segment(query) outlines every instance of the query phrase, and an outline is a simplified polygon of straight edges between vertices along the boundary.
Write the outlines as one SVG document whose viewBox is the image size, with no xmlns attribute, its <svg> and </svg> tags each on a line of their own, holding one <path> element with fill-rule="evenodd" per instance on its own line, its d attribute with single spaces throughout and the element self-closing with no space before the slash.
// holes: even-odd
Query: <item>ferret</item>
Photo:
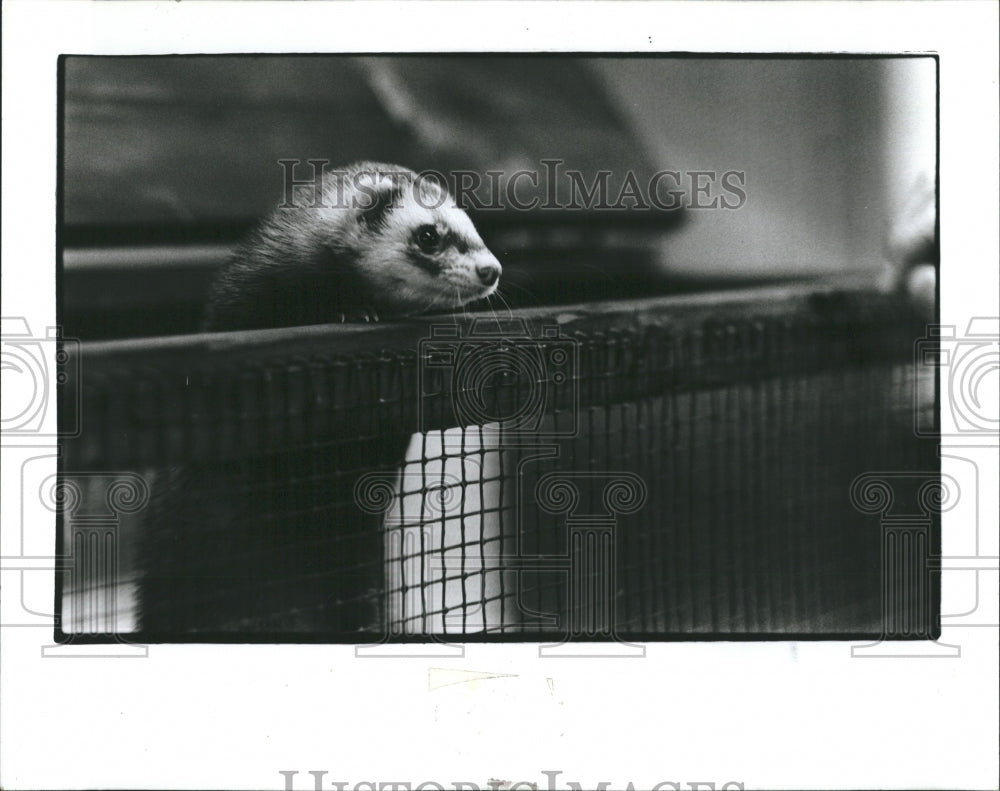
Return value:
<svg viewBox="0 0 1000 791">
<path fill-rule="evenodd" d="M 162 474 L 143 551 L 139 634 L 151 641 L 210 639 L 215 635 L 264 639 L 341 639 L 354 634 L 381 630 L 380 591 L 384 584 L 382 524 L 360 510 L 353 499 L 354 484 L 365 471 L 399 469 L 410 435 L 401 434 L 370 439 L 349 438 L 316 446 L 271 450 L 224 463 L 196 463 Z M 378 163 L 362 163 L 323 174 L 314 187 L 298 185 L 289 204 L 278 207 L 238 246 L 209 289 L 202 328 L 208 331 L 229 331 L 337 322 L 376 321 L 459 307 L 495 292 L 502 270 L 465 213 L 443 187 L 403 167 Z"/>
<path fill-rule="evenodd" d="M 484 244 L 470 219 L 441 185 L 400 166 L 366 162 L 323 174 L 314 185 L 297 185 L 289 205 L 277 208 L 238 248 L 212 284 L 203 324 L 206 330 L 217 331 L 403 317 L 435 310 L 457 308 L 495 292 L 502 266 Z"/>
</svg>

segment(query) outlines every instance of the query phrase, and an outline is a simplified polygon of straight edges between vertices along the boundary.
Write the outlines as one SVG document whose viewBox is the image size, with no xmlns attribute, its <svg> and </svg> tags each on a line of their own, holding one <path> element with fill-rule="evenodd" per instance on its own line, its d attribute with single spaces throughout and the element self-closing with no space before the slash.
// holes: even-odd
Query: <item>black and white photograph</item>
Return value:
<svg viewBox="0 0 1000 791">
<path fill-rule="evenodd" d="M 936 59 L 932 57 L 670 57 L 502 55 L 66 57 L 62 65 L 60 327 L 76 343 L 68 350 L 66 397 L 80 400 L 81 430 L 66 443 L 58 489 L 64 554 L 95 555 L 63 579 L 59 607 L 65 636 L 134 635 L 144 641 L 490 639 L 568 642 L 797 635 L 933 639 L 939 630 L 939 578 L 927 561 L 940 553 L 939 514 L 945 502 L 933 425 L 934 367 L 913 365 L 913 350 L 936 311 Z M 109 503 L 120 517 L 114 526 L 87 521 Z"/>
<path fill-rule="evenodd" d="M 996 708 L 998 311 L 996 97 L 971 104 L 990 124 L 968 145 L 953 139 L 976 125 L 956 120 L 956 34 L 938 47 L 925 15 L 881 45 L 828 45 L 820 25 L 789 52 L 764 22 L 754 44 L 660 41 L 653 3 L 625 4 L 641 24 L 628 33 L 609 3 L 585 11 L 610 26 L 606 44 L 558 33 L 561 4 L 508 3 L 508 11 L 537 8 L 539 32 L 506 21 L 469 47 L 438 29 L 417 47 L 390 43 L 421 11 L 477 18 L 460 3 L 314 3 L 101 4 L 68 14 L 42 56 L 47 94 L 25 99 L 26 85 L 4 69 L 4 228 L 26 239 L 29 191 L 45 196 L 35 245 L 4 246 L 4 698 L 9 701 L 13 667 L 52 668 L 69 711 L 121 711 L 110 732 L 153 760 L 145 768 L 39 770 L 5 750 L 3 787 L 486 788 L 858 788 L 996 787 L 994 723 L 971 735 L 951 776 L 924 744 L 897 767 L 876 763 L 875 753 L 914 740 L 922 696 L 937 688 L 936 705 L 977 718 Z M 706 724 L 715 716 L 769 722 L 755 735 L 801 756 L 778 770 L 748 745 L 720 758 L 708 745 L 732 745 L 740 729 Z M 8 100 L 49 112 L 39 154 L 17 155 L 31 134 Z M 871 736 L 893 725 L 849 725 L 853 704 L 907 721 L 881 748 Z M 899 3 L 828 14 L 842 31 Z M 24 33 L 41 22 L 19 2 L 3 6 Z M 348 34 L 359 19 L 386 25 L 386 39 Z M 975 72 L 996 86 L 996 41 Z M 316 46 L 316 31 L 339 24 L 334 44 Z M 199 757 L 156 774 L 167 754 Z M 971 19 L 996 20 L 996 9 L 962 7 Z M 40 312 L 19 301 L 30 287 L 48 307 Z M 956 148 L 980 163 L 977 175 L 961 170 Z M 171 732 L 159 741 L 140 731 L 151 720 Z M 677 705 L 676 724 L 649 725 Z M 821 744 L 856 757 L 839 765 Z M 368 729 L 400 712 L 376 739 Z M 225 25 L 245 13 L 245 31 Z"/>
</svg>

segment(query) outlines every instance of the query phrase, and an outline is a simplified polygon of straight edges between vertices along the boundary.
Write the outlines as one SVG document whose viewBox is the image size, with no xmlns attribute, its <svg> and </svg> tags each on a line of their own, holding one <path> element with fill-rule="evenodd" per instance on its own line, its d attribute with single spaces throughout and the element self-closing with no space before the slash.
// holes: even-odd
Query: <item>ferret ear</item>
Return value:
<svg viewBox="0 0 1000 791">
<path fill-rule="evenodd" d="M 358 191 L 357 200 L 359 211 L 359 221 L 370 229 L 384 224 L 388 212 L 402 197 L 404 186 L 398 181 L 384 174 L 372 172 L 367 172 L 357 175 L 356 186 Z"/>
</svg>

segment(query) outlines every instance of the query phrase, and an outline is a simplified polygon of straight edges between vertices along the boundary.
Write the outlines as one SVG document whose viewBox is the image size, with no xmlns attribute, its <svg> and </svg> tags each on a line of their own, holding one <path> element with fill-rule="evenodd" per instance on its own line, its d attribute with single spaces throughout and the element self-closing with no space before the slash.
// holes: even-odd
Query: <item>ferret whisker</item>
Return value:
<svg viewBox="0 0 1000 791">
<path fill-rule="evenodd" d="M 523 293 L 534 300 L 536 297 L 533 291 L 522 285 L 515 283 L 508 282 L 503 285 L 505 290 L 515 289 L 516 290 Z"/>
<path fill-rule="evenodd" d="M 499 318 L 496 313 L 492 300 L 492 295 L 487 295 L 486 299 L 486 303 L 492 315 L 495 322 L 499 323 Z"/>
<path fill-rule="evenodd" d="M 507 312 L 509 318 L 512 316 L 512 311 L 509 304 L 502 294 L 498 286 L 491 296 L 495 296 L 496 298 Z"/>
<path fill-rule="evenodd" d="M 499 301 L 502 303 L 508 314 L 508 318 L 513 318 L 513 311 L 510 306 L 508 302 L 501 293 L 498 288 L 494 293 Z"/>
</svg>

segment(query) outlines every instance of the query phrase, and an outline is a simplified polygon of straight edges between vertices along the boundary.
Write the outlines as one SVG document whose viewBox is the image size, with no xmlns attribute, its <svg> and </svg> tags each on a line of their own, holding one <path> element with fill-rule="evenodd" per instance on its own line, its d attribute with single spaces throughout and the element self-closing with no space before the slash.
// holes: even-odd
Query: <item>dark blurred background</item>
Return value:
<svg viewBox="0 0 1000 791">
<path fill-rule="evenodd" d="M 629 171 L 644 185 L 656 170 L 744 173 L 746 201 L 739 209 L 470 211 L 485 240 L 504 265 L 503 297 L 515 306 L 688 292 L 769 282 L 851 275 L 875 281 L 887 264 L 884 250 L 890 224 L 916 177 L 934 177 L 935 65 L 933 59 L 457 56 L 298 56 L 70 57 L 63 60 L 60 322 L 68 336 L 91 339 L 195 332 L 208 281 L 237 239 L 282 199 L 284 173 L 278 160 L 326 159 L 336 167 L 366 158 L 441 172 L 543 170 L 542 159 L 556 158 L 591 182 L 599 170 L 609 170 L 612 200 Z"/>
</svg>

